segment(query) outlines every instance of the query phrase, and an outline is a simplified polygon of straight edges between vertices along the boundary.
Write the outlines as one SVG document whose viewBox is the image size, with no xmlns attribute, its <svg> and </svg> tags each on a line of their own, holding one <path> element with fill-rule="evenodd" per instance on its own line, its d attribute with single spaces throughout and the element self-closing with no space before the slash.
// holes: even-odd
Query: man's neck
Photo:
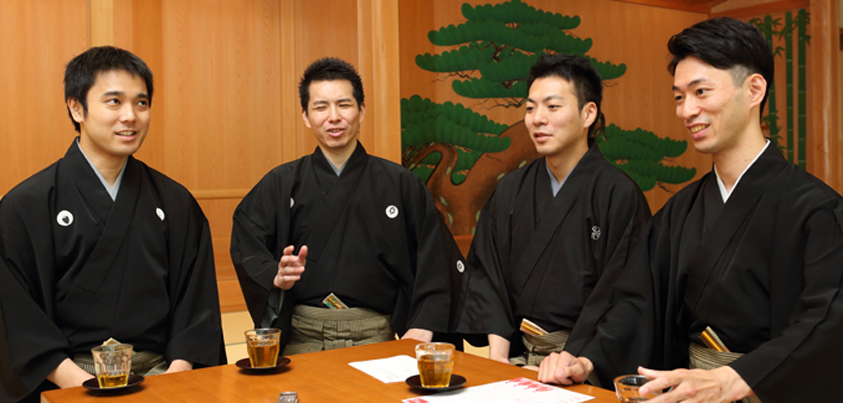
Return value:
<svg viewBox="0 0 843 403">
<path fill-rule="evenodd" d="M 94 149 L 88 144 L 80 139 L 79 144 L 80 148 L 106 181 L 109 186 L 113 186 L 125 164 L 128 157 L 126 156 L 106 156 Z"/>
<path fill-rule="evenodd" d="M 547 165 L 554 177 L 560 182 L 566 178 L 571 171 L 578 163 L 588 150 L 588 145 L 585 141 L 572 146 L 556 154 L 545 156 Z"/>
<path fill-rule="evenodd" d="M 319 146 L 323 154 L 328 161 L 337 169 L 341 169 L 356 149 L 359 144 L 355 141 L 351 147 L 344 147 L 340 149 L 332 149 L 325 147 Z"/>
<path fill-rule="evenodd" d="M 754 126 L 750 133 L 744 133 L 739 142 L 728 148 L 711 155 L 717 172 L 727 191 L 731 191 L 740 176 L 764 148 L 766 141 L 759 125 L 756 130 Z"/>
</svg>

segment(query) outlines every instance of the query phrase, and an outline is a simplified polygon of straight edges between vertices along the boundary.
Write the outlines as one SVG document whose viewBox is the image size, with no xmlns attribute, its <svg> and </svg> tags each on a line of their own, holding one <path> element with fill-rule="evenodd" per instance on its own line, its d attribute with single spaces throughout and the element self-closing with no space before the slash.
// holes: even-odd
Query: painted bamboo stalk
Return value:
<svg viewBox="0 0 843 403">
<path fill-rule="evenodd" d="M 805 9 L 800 9 L 797 15 L 796 23 L 797 27 L 797 38 L 798 64 L 797 68 L 798 82 L 798 99 L 797 134 L 798 138 L 797 143 L 797 165 L 804 169 L 806 166 L 806 122 L 807 124 L 806 107 L 806 50 L 808 39 L 806 32 L 806 26 L 808 23 L 808 15 Z"/>
<path fill-rule="evenodd" d="M 777 106 L 776 97 L 775 83 L 774 81 L 769 84 L 768 100 L 767 98 L 768 109 L 767 120 L 769 131 L 769 136 L 774 145 L 779 147 L 778 134 L 780 130 L 778 126 Z M 773 42 L 773 35 L 776 33 L 774 29 L 775 24 L 771 16 L 767 15 L 764 19 L 762 32 L 766 39 L 768 45 L 775 56 L 776 52 L 775 46 Z"/>
<path fill-rule="evenodd" d="M 793 32 L 793 21 L 791 12 L 787 12 L 785 16 L 785 25 L 782 31 L 785 44 L 785 67 L 786 89 L 786 157 L 789 162 L 793 163 L 794 137 L 794 107 L 793 103 L 794 99 L 793 90 L 793 46 L 792 42 Z"/>
</svg>

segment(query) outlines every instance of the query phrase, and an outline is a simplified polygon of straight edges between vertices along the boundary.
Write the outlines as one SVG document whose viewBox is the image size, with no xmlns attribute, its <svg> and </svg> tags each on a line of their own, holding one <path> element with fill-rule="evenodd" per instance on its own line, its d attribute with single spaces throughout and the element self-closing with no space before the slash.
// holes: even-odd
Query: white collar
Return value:
<svg viewBox="0 0 843 403">
<path fill-rule="evenodd" d="M 730 191 L 727 191 L 725 186 L 717 171 L 716 164 L 714 167 L 714 171 L 717 182 L 721 195 L 724 205 L 738 184 L 742 177 L 764 152 L 770 144 L 770 140 L 768 138 L 765 145 L 762 149 L 738 177 L 735 183 Z"/>
</svg>

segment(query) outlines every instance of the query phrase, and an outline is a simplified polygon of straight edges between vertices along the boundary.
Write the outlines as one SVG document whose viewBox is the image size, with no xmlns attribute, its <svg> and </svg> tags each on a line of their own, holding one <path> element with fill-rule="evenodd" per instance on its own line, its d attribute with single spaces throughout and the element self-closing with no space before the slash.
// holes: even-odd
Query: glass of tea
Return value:
<svg viewBox="0 0 843 403">
<path fill-rule="evenodd" d="M 107 388 L 122 387 L 127 385 L 132 363 L 132 352 L 133 346 L 129 344 L 113 344 L 111 345 L 105 345 L 92 348 L 92 353 L 95 366 L 95 373 L 97 377 L 100 388 Z"/>
<path fill-rule="evenodd" d="M 454 362 L 454 352 L 455 348 L 453 344 L 436 342 L 432 343 L 419 343 L 415 348 L 421 384 L 424 388 L 444 388 L 449 386 Z"/>
<path fill-rule="evenodd" d="M 657 391 L 646 395 L 641 395 L 638 389 L 649 381 L 644 375 L 622 375 L 614 378 L 614 383 L 619 403 L 628 403 L 643 402 L 655 397 L 661 393 Z"/>
<path fill-rule="evenodd" d="M 279 347 L 281 330 L 273 328 L 259 328 L 245 331 L 246 343 L 251 366 L 254 368 L 271 367 L 275 367 L 279 351 Z"/>
</svg>

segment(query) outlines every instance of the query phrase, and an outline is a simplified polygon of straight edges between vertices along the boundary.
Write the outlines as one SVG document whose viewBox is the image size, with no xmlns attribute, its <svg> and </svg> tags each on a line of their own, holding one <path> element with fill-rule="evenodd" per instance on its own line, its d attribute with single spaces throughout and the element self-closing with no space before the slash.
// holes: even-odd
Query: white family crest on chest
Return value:
<svg viewBox="0 0 843 403">
<path fill-rule="evenodd" d="M 459 273 L 463 273 L 465 269 L 465 264 L 460 260 L 458 260 L 456 264 L 456 268 Z"/>
<path fill-rule="evenodd" d="M 60 226 L 66 227 L 71 225 L 74 221 L 74 217 L 72 213 L 67 210 L 63 210 L 58 213 L 58 214 L 56 218 L 57 222 Z"/>
<path fill-rule="evenodd" d="M 387 217 L 391 219 L 392 219 L 396 218 L 399 214 L 399 210 L 396 206 L 392 205 L 390 205 L 386 208 L 385 212 Z"/>
<path fill-rule="evenodd" d="M 290 208 L 292 208 L 294 206 L 295 202 L 293 198 L 291 196 L 290 201 Z"/>
<path fill-rule="evenodd" d="M 597 241 L 600 239 L 601 235 L 601 231 L 600 227 L 595 225 L 596 226 L 592 226 L 591 231 L 591 238 L 593 241 Z"/>
<path fill-rule="evenodd" d="M 156 214 L 162 222 L 165 218 L 165 214 L 164 211 L 160 208 L 156 208 Z"/>
</svg>

